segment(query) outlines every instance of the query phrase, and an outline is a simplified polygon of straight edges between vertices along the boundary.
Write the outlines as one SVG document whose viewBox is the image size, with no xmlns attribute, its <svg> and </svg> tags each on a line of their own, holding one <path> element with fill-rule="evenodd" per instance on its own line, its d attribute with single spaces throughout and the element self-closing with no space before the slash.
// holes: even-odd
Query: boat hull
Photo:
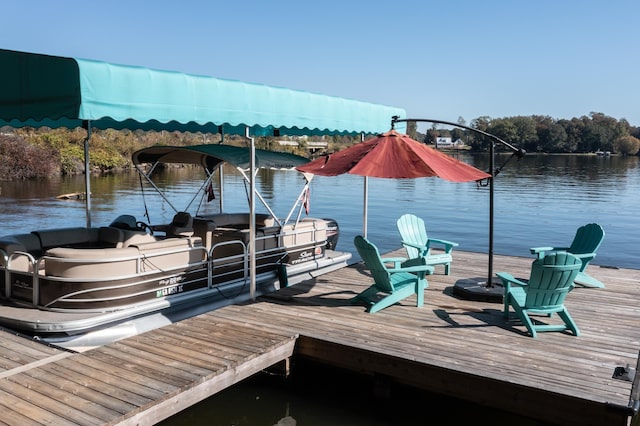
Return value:
<svg viewBox="0 0 640 426">
<path fill-rule="evenodd" d="M 0 238 L 0 325 L 46 340 L 76 342 L 80 335 L 98 332 L 108 340 L 113 338 L 116 324 L 144 322 L 144 328 L 165 324 L 157 316 L 174 321 L 220 306 L 249 298 L 251 275 L 248 230 L 242 226 L 211 226 L 214 218 L 199 218 L 207 223 L 206 232 L 184 237 L 160 237 L 138 232 L 129 234 L 105 227 L 97 229 L 73 228 L 39 231 L 33 233 Z M 326 249 L 326 221 L 305 220 L 295 227 L 260 226 L 255 233 L 255 295 L 260 295 L 345 265 L 351 255 Z M 150 323 L 151 314 L 157 319 Z"/>
</svg>

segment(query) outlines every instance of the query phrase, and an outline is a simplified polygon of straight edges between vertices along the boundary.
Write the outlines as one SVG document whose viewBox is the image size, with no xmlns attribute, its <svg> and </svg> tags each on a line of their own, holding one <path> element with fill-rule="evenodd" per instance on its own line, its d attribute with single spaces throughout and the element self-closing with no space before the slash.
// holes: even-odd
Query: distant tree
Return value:
<svg viewBox="0 0 640 426">
<path fill-rule="evenodd" d="M 615 140 L 613 145 L 615 152 L 624 155 L 637 155 L 640 150 L 640 139 L 633 136 L 627 135 L 629 136 L 623 136 Z"/>
<path fill-rule="evenodd" d="M 536 122 L 533 117 L 519 116 L 510 118 L 516 129 L 517 136 L 515 140 L 511 141 L 520 148 L 522 148 L 529 152 L 537 151 L 538 137 L 536 129 Z"/>
<path fill-rule="evenodd" d="M 406 133 L 409 137 L 415 140 L 419 140 L 417 138 L 417 124 L 415 121 L 411 121 L 406 123 L 407 124 L 407 128 Z"/>
<path fill-rule="evenodd" d="M 578 118 L 574 118 L 570 120 L 559 120 L 558 122 L 565 130 L 567 137 L 565 143 L 569 152 L 587 152 L 580 147 L 584 146 L 583 138 L 584 132 L 584 122 Z"/>
<path fill-rule="evenodd" d="M 517 138 L 517 128 L 510 119 L 506 118 L 504 119 L 496 119 L 492 120 L 487 128 L 486 132 L 492 134 L 509 143 L 513 143 Z M 497 150 L 501 150 L 503 148 L 502 144 L 498 144 L 496 147 Z"/>
<path fill-rule="evenodd" d="M 593 152 L 598 150 L 607 151 L 613 151 L 613 142 L 619 138 L 628 135 L 629 129 L 617 120 L 602 113 L 592 112 L 589 117 L 581 117 L 584 124 L 583 140 L 585 144 L 583 152 Z"/>
<path fill-rule="evenodd" d="M 538 116 L 533 118 L 535 118 L 537 122 L 536 130 L 538 137 L 538 150 L 545 152 L 566 152 L 566 147 L 567 135 L 563 127 L 552 118 L 548 116 Z"/>
<path fill-rule="evenodd" d="M 452 132 L 452 138 L 455 140 L 461 139 L 466 143 L 470 142 L 469 141 L 468 135 L 470 131 L 462 128 L 455 128 Z M 470 127 L 467 124 L 466 120 L 461 116 L 459 116 L 457 120 L 457 124 L 461 126 Z"/>
<path fill-rule="evenodd" d="M 474 151 L 487 151 L 489 148 L 490 139 L 476 133 L 472 133 L 470 139 L 468 143 Z M 472 120 L 469 127 L 482 131 L 487 132 L 489 126 L 491 122 L 491 118 L 487 116 L 483 116 Z"/>
<path fill-rule="evenodd" d="M 460 128 L 453 128 L 450 132 L 451 137 L 453 142 L 459 139 L 463 141 L 467 140 L 466 139 L 466 131 Z"/>
<path fill-rule="evenodd" d="M 436 124 L 434 123 L 429 130 L 427 130 L 426 136 L 424 142 L 427 144 L 434 144 L 439 136 L 440 134 Z"/>
</svg>

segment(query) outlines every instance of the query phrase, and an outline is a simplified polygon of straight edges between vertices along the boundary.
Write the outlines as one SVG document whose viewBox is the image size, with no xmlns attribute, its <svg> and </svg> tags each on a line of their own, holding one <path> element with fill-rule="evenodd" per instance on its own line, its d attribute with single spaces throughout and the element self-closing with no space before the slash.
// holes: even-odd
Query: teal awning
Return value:
<svg viewBox="0 0 640 426">
<path fill-rule="evenodd" d="M 80 127 L 84 121 L 89 121 L 93 128 L 160 130 L 243 134 L 248 126 L 252 135 L 341 134 L 378 134 L 389 130 L 392 115 L 407 116 L 403 109 L 295 90 L 238 81 L 87 60 L 5 50 L 0 49 L 0 126 L 70 128 Z"/>
</svg>

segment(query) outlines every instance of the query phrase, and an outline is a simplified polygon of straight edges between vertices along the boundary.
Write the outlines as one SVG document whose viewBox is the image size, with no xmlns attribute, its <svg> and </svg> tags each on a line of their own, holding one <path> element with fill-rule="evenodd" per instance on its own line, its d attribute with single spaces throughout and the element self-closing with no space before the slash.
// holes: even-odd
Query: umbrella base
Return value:
<svg viewBox="0 0 640 426">
<path fill-rule="evenodd" d="M 502 303 L 504 290 L 501 280 L 493 280 L 491 286 L 487 285 L 487 278 L 476 277 L 458 280 L 454 285 L 453 290 L 453 294 L 463 299 L 478 301 L 497 303 Z"/>
</svg>

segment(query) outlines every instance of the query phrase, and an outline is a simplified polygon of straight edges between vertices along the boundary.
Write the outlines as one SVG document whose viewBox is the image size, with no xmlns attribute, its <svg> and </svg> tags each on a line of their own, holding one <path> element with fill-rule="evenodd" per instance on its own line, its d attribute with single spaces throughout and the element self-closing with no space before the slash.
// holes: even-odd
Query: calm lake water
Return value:
<svg viewBox="0 0 640 426">
<path fill-rule="evenodd" d="M 640 236 L 637 213 L 640 207 L 640 166 L 637 158 L 560 155 L 527 155 L 521 160 L 512 159 L 495 180 L 494 253 L 529 257 L 529 247 L 547 245 L 569 245 L 578 226 L 592 222 L 600 223 L 607 234 L 592 264 L 639 269 Z M 429 412 L 441 420 L 435 424 L 466 424 L 485 419 L 500 424 L 532 424 L 523 420 L 432 396 L 397 390 L 403 410 L 386 407 L 384 402 L 374 402 L 377 411 L 371 412 L 370 384 L 361 384 L 356 377 L 339 383 L 338 376 L 326 373 L 301 382 L 272 378 L 258 377 L 230 389 L 167 421 L 165 425 L 373 425 L 430 424 Z M 394 222 L 403 213 L 413 213 L 424 218 L 431 236 L 459 242 L 459 250 L 488 253 L 489 234 L 489 189 L 470 183 L 453 183 L 434 178 L 395 180 L 371 178 L 369 182 L 368 237 L 384 253 L 401 247 Z M 56 195 L 84 191 L 84 178 L 73 178 L 20 182 L 0 182 L 0 207 L 3 217 L 1 235 L 62 226 L 85 226 L 84 202 L 56 199 Z M 174 211 L 147 187 L 142 199 L 138 176 L 133 173 L 92 178 L 92 226 L 108 225 L 118 214 L 133 214 L 140 220 L 154 224 L 170 222 Z M 337 219 L 342 234 L 337 249 L 350 252 L 358 259 L 352 244 L 354 236 L 363 232 L 363 177 L 344 175 L 337 177 L 315 177 L 311 187 L 311 216 Z M 278 216 L 285 217 L 302 189 L 303 178 L 295 172 L 261 171 L 258 188 Z M 189 168 L 164 173 L 161 183 L 178 201 L 175 206 L 183 210 L 198 184 Z M 225 172 L 224 211 L 246 211 L 246 189 L 239 175 L 229 168 Z M 488 156 L 461 154 L 459 158 L 483 170 L 488 170 Z M 219 208 L 217 202 L 201 204 L 200 212 L 216 212 Z M 498 155 L 495 166 L 500 165 L 509 157 Z M 412 423 L 411 410 L 422 420 Z M 143 217 L 147 209 L 151 220 Z"/>
<path fill-rule="evenodd" d="M 521 161 L 511 160 L 496 179 L 494 189 L 494 253 L 529 256 L 529 246 L 566 245 L 570 243 L 578 226 L 596 221 L 604 227 L 606 236 L 592 264 L 630 268 L 639 268 L 640 236 L 637 213 L 640 207 L 640 166 L 637 157 L 609 157 L 562 155 L 527 155 Z M 425 219 L 430 236 L 459 242 L 459 250 L 488 253 L 489 243 L 489 188 L 477 188 L 476 183 L 454 183 L 435 178 L 393 180 L 369 178 L 368 237 L 384 253 L 401 247 L 394 222 L 403 213 L 413 213 Z M 0 207 L 3 217 L 1 235 L 59 226 L 85 226 L 84 202 L 56 199 L 56 195 L 82 191 L 85 185 L 82 176 L 64 179 L 18 182 L 0 182 Z M 132 214 L 145 222 L 145 204 L 152 224 L 170 222 L 174 211 L 147 187 L 141 196 L 139 180 L 135 173 L 92 178 L 92 225 L 97 226 L 107 225 L 119 214 Z M 311 216 L 332 218 L 338 221 L 341 231 L 338 250 L 349 251 L 357 258 L 352 242 L 355 235 L 363 233 L 364 177 L 350 175 L 335 177 L 316 177 L 311 184 Z M 278 216 L 285 218 L 304 184 L 302 177 L 296 172 L 261 170 L 258 188 Z M 161 185 L 169 190 L 171 199 L 177 199 L 176 208 L 184 209 L 200 181 L 194 180 L 192 170 L 174 170 L 162 177 Z M 229 168 L 225 173 L 224 211 L 246 211 L 246 189 L 239 175 Z M 459 158 L 483 170 L 488 169 L 488 157 L 463 154 Z M 200 212 L 217 212 L 219 196 L 217 201 L 201 204 Z M 497 156 L 495 165 L 501 165 L 508 156 Z M 266 211 L 261 205 L 257 211 Z"/>
</svg>

